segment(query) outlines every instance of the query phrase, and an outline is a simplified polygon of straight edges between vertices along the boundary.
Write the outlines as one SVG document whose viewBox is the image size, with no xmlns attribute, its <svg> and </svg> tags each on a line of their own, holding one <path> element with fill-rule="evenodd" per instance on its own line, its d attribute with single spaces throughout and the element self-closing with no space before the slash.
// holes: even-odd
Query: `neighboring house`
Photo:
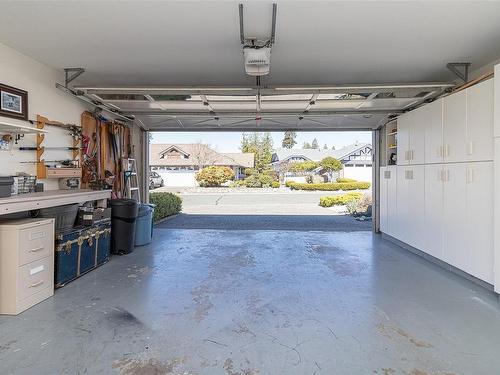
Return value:
<svg viewBox="0 0 500 375">
<path fill-rule="evenodd" d="M 193 144 L 150 144 L 150 152 L 149 159 L 150 169 L 160 174 L 164 181 L 165 186 L 197 186 L 195 175 L 197 171 L 207 166 L 226 166 L 232 168 L 235 174 L 235 179 L 240 179 L 245 177 L 244 172 L 245 168 L 254 168 L 254 153 L 220 153 L 203 144 L 197 143 Z"/>
<path fill-rule="evenodd" d="M 275 170 L 279 171 L 285 169 L 284 166 L 290 163 L 309 161 L 319 162 L 326 157 L 333 157 L 341 161 L 344 167 L 339 173 L 337 177 L 351 178 L 362 181 L 371 181 L 372 175 L 372 145 L 368 143 L 357 143 L 352 145 L 346 146 L 338 150 L 312 149 L 279 149 L 275 151 L 272 157 L 272 164 Z M 299 174 L 285 173 L 285 179 L 301 180 L 306 178 Z M 312 174 L 320 175 L 326 180 L 328 176 L 318 167 Z"/>
</svg>

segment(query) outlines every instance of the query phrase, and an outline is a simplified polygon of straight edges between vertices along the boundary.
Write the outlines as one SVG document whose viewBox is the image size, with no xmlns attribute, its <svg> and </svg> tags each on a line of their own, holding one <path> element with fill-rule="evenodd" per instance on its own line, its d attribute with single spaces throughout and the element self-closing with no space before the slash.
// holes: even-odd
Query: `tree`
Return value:
<svg viewBox="0 0 500 375">
<path fill-rule="evenodd" d="M 295 139 L 296 139 L 296 132 L 294 131 L 285 131 L 283 140 L 282 141 L 282 147 L 284 148 L 291 149 L 297 143 Z"/>
<path fill-rule="evenodd" d="M 324 169 L 325 169 L 328 175 L 329 179 L 330 182 L 331 180 L 332 182 L 334 173 L 339 171 L 343 169 L 343 165 L 342 164 L 338 159 L 331 157 L 327 157 L 323 159 L 322 159 L 319 164 Z"/>
<path fill-rule="evenodd" d="M 234 173 L 232 169 L 228 167 L 224 166 L 209 166 L 204 168 L 197 173 L 195 177 L 201 187 L 217 187 L 226 182 L 234 178 Z"/>
<path fill-rule="evenodd" d="M 314 138 L 312 142 L 311 147 L 313 149 L 319 149 L 319 144 L 316 138 Z"/>
<path fill-rule="evenodd" d="M 328 147 L 326 143 L 325 143 L 323 147 L 324 150 L 328 150 Z"/>
<path fill-rule="evenodd" d="M 308 142 L 304 142 L 303 145 L 303 149 L 310 149 L 312 148 L 310 143 Z"/>
<path fill-rule="evenodd" d="M 249 134 L 243 133 L 242 137 L 241 146 L 241 151 L 243 152 L 254 153 L 255 168 L 258 172 L 262 172 L 265 169 L 267 169 L 272 160 L 273 146 L 273 142 L 269 132 L 263 133 L 256 132 Z"/>
<path fill-rule="evenodd" d="M 200 169 L 204 167 L 213 165 L 220 159 L 220 155 L 211 148 L 209 144 L 204 144 L 200 141 L 193 145 L 191 149 L 191 153 L 190 157 L 194 164 Z"/>
<path fill-rule="evenodd" d="M 297 162 L 291 163 L 288 169 L 292 172 L 309 172 L 317 168 L 318 166 L 317 162 L 311 161 L 305 161 L 301 162 Z"/>
<path fill-rule="evenodd" d="M 331 149 L 334 150 L 335 150 L 335 146 L 333 144 Z"/>
</svg>

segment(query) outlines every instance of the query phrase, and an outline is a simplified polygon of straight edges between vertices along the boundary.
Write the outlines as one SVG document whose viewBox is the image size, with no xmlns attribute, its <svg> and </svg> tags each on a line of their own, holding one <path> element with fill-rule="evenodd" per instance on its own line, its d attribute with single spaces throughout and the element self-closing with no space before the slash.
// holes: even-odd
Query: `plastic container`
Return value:
<svg viewBox="0 0 500 375">
<path fill-rule="evenodd" d="M 136 220 L 138 212 L 138 202 L 132 199 L 117 199 L 109 201 L 112 209 L 111 217 L 112 215 L 111 252 L 114 254 L 127 254 L 132 252 L 134 248 L 135 238 L 135 232 Z"/>
<path fill-rule="evenodd" d="M 136 222 L 135 239 L 135 246 L 142 246 L 150 243 L 152 239 L 153 231 L 153 225 L 152 221 L 153 219 L 154 205 L 146 204 L 141 204 L 139 207 L 138 214 Z"/>
<path fill-rule="evenodd" d="M 55 218 L 55 232 L 64 231 L 73 228 L 78 213 L 79 205 L 77 204 L 71 204 L 69 205 L 56 206 L 37 210 L 31 211 L 31 216 L 39 218 Z"/>
<path fill-rule="evenodd" d="M 9 197 L 11 196 L 12 188 L 13 183 L 14 185 L 14 181 L 13 177 L 7 176 L 8 177 L 3 176 L 1 177 L 0 178 L 0 198 Z"/>
</svg>

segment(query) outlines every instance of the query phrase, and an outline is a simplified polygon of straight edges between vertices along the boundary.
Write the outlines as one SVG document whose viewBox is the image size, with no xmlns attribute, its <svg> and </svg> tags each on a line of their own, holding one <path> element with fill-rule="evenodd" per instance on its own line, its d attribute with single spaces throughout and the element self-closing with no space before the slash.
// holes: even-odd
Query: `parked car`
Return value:
<svg viewBox="0 0 500 375">
<path fill-rule="evenodd" d="M 164 185 L 164 181 L 163 179 L 157 172 L 151 171 L 149 181 L 150 179 L 149 186 L 150 190 L 160 187 L 163 187 Z"/>
</svg>

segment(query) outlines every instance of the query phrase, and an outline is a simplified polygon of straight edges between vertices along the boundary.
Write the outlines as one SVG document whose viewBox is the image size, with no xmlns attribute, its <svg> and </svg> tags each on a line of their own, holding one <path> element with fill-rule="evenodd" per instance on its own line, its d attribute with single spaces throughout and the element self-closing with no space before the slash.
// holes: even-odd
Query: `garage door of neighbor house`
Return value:
<svg viewBox="0 0 500 375">
<path fill-rule="evenodd" d="M 164 186 L 171 187 L 193 187 L 198 186 L 195 177 L 196 171 L 158 171 L 164 182 Z"/>
</svg>

